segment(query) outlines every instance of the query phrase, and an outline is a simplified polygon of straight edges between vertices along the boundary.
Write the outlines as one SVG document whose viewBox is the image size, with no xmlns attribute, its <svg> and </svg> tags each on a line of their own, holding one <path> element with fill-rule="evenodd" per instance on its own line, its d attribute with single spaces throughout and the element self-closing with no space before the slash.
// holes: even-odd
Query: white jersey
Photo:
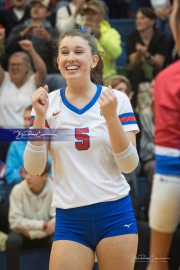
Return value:
<svg viewBox="0 0 180 270">
<path fill-rule="evenodd" d="M 65 89 L 57 90 L 49 94 L 49 107 L 46 118 L 47 126 L 52 129 L 57 129 L 62 131 L 62 139 L 58 141 L 50 141 L 50 154 L 52 158 L 53 170 L 53 178 L 55 187 L 52 205 L 53 207 L 65 209 L 89 205 L 101 202 L 116 200 L 125 196 L 129 193 L 129 185 L 120 171 L 114 159 L 107 127 L 106 122 L 100 111 L 100 106 L 98 100 L 100 93 L 107 88 L 97 85 L 97 92 L 91 101 L 83 109 L 78 109 L 69 103 L 65 96 Z M 125 131 L 133 131 L 137 133 L 139 129 L 128 97 L 123 93 L 115 90 L 118 101 L 117 113 Z M 31 125 L 32 127 L 35 115 L 31 116 Z"/>
</svg>

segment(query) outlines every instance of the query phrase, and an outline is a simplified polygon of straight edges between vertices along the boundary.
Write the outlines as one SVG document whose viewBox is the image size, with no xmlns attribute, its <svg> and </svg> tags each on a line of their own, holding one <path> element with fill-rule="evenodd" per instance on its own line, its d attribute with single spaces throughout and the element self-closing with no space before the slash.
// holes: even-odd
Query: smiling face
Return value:
<svg viewBox="0 0 180 270">
<path fill-rule="evenodd" d="M 137 31 L 143 31 L 147 30 L 151 28 L 153 28 L 154 24 L 155 24 L 155 20 L 153 19 L 151 19 L 147 17 L 144 15 L 143 14 L 143 13 L 139 11 L 138 13 L 137 11 L 136 18 L 136 27 Z"/>
<path fill-rule="evenodd" d="M 9 66 L 8 70 L 12 81 L 16 83 L 17 82 L 23 82 L 25 78 L 27 73 L 27 69 L 22 56 L 11 56 L 10 60 L 9 61 Z"/>
<path fill-rule="evenodd" d="M 81 37 L 77 36 L 66 36 L 61 40 L 59 48 L 59 52 L 57 60 L 57 63 L 59 67 L 60 71 L 62 75 L 66 80 L 74 78 L 85 79 L 90 80 L 90 74 L 91 68 L 95 67 L 97 64 L 98 60 L 98 56 L 96 55 L 92 55 L 91 49 L 88 43 L 88 41 Z"/>
</svg>

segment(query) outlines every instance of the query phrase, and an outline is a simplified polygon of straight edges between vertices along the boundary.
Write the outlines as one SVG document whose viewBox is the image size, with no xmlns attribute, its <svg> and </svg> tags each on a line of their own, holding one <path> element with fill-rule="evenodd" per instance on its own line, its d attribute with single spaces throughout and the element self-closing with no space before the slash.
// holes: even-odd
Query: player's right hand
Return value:
<svg viewBox="0 0 180 270">
<path fill-rule="evenodd" d="M 46 117 L 46 113 L 48 109 L 49 104 L 48 95 L 48 86 L 46 85 L 43 87 L 41 87 L 36 90 L 31 96 L 31 99 L 32 105 L 35 111 L 37 116 Z"/>
</svg>

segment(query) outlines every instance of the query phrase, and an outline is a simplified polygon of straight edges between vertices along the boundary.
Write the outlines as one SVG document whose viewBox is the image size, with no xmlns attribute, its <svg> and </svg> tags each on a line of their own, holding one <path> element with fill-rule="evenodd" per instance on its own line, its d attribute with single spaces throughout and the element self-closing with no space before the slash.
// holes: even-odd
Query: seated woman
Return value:
<svg viewBox="0 0 180 270">
<path fill-rule="evenodd" d="M 133 85 L 134 95 L 132 100 L 132 104 L 135 109 L 139 82 L 151 81 L 154 76 L 163 68 L 165 58 L 167 51 L 167 39 L 166 35 L 162 34 L 159 30 L 155 28 L 156 18 L 154 11 L 150 8 L 144 8 L 140 8 L 137 12 L 136 17 L 136 31 L 132 32 L 127 39 L 127 43 L 126 47 L 128 58 L 128 77 Z"/>
<path fill-rule="evenodd" d="M 16 52 L 10 56 L 9 61 L 8 71 L 7 73 L 0 64 L 0 128 L 24 128 L 23 114 L 26 107 L 31 104 L 30 100 L 30 96 L 39 86 L 44 86 L 46 78 L 46 67 L 44 62 L 35 50 L 30 40 L 23 40 L 19 42 L 21 48 L 26 52 Z M 31 59 L 36 72 L 33 72 L 33 68 L 31 64 Z"/>
</svg>

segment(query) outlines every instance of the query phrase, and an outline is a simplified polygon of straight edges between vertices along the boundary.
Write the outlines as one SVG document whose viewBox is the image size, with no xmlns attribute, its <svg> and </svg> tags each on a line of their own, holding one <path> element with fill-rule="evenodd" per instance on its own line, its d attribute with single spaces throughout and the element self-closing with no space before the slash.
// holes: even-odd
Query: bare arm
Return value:
<svg viewBox="0 0 180 270">
<path fill-rule="evenodd" d="M 32 141 L 27 143 L 24 153 L 24 166 L 27 172 L 33 175 L 41 175 L 43 172 L 47 161 L 48 155 L 49 143 L 50 142 L 41 140 L 42 141 Z M 44 88 L 42 87 L 39 88 L 32 94 L 31 99 L 32 104 L 36 114 L 34 122 L 33 129 L 43 130 L 45 129 L 45 125 L 46 113 L 49 105 L 48 96 L 48 87 L 47 84 Z"/>
<path fill-rule="evenodd" d="M 137 67 L 139 64 L 140 66 L 140 64 L 142 60 L 142 58 L 147 51 L 147 47 L 142 45 L 143 44 L 137 43 L 136 43 L 135 47 L 136 51 L 133 53 L 129 55 L 129 61 L 130 63 L 133 67 Z"/>
<path fill-rule="evenodd" d="M 1 28 L 0 31 L 0 47 L 3 46 L 4 46 L 5 33 L 5 29 L 3 28 Z M 1 65 L 0 63 L 0 85 L 1 85 L 4 79 L 4 70 Z"/>
<path fill-rule="evenodd" d="M 151 64 L 153 66 L 160 68 L 162 68 L 164 63 L 165 58 L 164 56 L 159 54 L 154 55 L 150 55 L 149 53 L 149 57 L 148 61 L 150 65 Z"/>
<path fill-rule="evenodd" d="M 142 57 L 142 53 L 140 52 L 135 52 L 129 55 L 129 61 L 132 66 L 135 67 L 139 66 L 141 62 Z"/>
<path fill-rule="evenodd" d="M 37 87 L 43 86 L 45 85 L 46 77 L 47 72 L 45 63 L 44 62 L 40 56 L 36 51 L 33 46 L 32 42 L 29 40 L 22 40 L 18 42 L 20 43 L 19 44 L 23 50 L 27 52 L 30 56 L 32 60 L 34 67 L 36 71 L 35 76 L 35 82 Z"/>
<path fill-rule="evenodd" d="M 119 120 L 116 110 L 117 106 L 117 99 L 113 90 L 109 87 L 107 90 L 103 91 L 99 99 L 99 100 L 101 111 L 106 121 L 107 126 L 110 140 L 113 153 L 114 153 L 114 157 L 117 164 L 122 172 L 128 173 L 134 170 L 136 167 L 138 163 L 138 155 L 136 149 L 135 150 L 136 145 L 136 141 L 135 134 L 133 131 L 127 132 L 125 132 L 120 121 Z"/>
</svg>

